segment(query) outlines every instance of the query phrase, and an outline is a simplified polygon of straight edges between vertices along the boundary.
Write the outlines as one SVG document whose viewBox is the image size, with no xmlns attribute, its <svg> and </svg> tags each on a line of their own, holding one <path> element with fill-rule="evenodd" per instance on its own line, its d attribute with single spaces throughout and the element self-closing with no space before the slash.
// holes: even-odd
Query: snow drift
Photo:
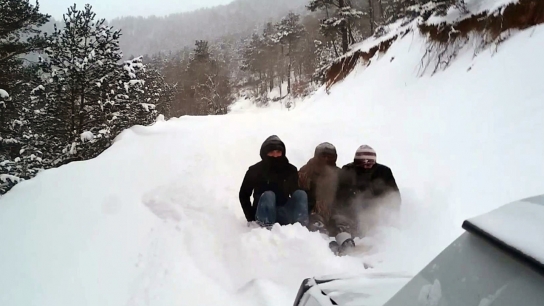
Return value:
<svg viewBox="0 0 544 306">
<path fill-rule="evenodd" d="M 397 272 L 414 274 L 461 232 L 461 221 L 511 201 L 542 193 L 544 144 L 541 140 L 544 130 L 544 110 L 541 80 L 544 61 L 540 55 L 544 45 L 544 26 L 514 33 L 496 52 L 488 50 L 475 57 L 469 46 L 465 47 L 447 69 L 432 76 L 416 74 L 427 44 L 416 30 L 394 40 L 386 54 L 376 54 L 368 67 L 359 66 L 327 94 L 323 88 L 289 112 L 276 107 L 259 109 L 240 102 L 226 116 L 186 117 L 159 122 L 149 127 L 136 126 L 122 133 L 111 148 L 93 160 L 73 163 L 41 173 L 34 179 L 20 183 L 0 199 L 0 304 L 8 306 L 31 305 L 217 305 L 283 305 L 292 303 L 302 279 L 314 275 L 347 273 Z M 327 140 L 337 147 L 340 166 L 350 162 L 358 146 L 365 143 L 375 148 L 380 162 L 391 167 L 401 189 L 403 204 L 399 227 L 382 227 L 361 242 L 373 247 L 370 252 L 359 257 L 336 257 L 329 251 L 326 239 L 297 225 L 276 227 L 270 231 L 247 227 L 237 197 L 238 189 L 247 167 L 259 160 L 259 148 L 264 138 L 275 133 L 286 143 L 289 160 L 299 168 L 310 158 L 316 145 Z M 408 280 L 402 279 L 382 290 L 370 287 L 372 305 L 381 305 Z M 370 262 L 376 268 L 365 271 L 363 262 Z"/>
</svg>

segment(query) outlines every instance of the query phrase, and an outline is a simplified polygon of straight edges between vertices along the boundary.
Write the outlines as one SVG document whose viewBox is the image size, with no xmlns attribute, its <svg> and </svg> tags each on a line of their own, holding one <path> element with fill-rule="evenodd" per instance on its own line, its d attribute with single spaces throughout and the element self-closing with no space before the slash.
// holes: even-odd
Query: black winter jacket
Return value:
<svg viewBox="0 0 544 306">
<path fill-rule="evenodd" d="M 285 156 L 285 146 L 277 136 L 271 136 L 262 145 L 260 154 L 262 159 L 261 161 L 249 167 L 246 173 L 239 191 L 239 199 L 247 221 L 255 221 L 255 217 L 257 205 L 262 194 L 266 191 L 273 191 L 276 195 L 276 205 L 283 206 L 294 192 L 299 189 L 298 180 L 298 170 L 294 165 L 290 164 L 288 160 Z M 276 158 L 266 156 L 267 150 L 270 146 L 279 145 L 283 152 L 284 156 Z M 252 194 L 254 199 L 252 203 L 250 198 Z"/>
<path fill-rule="evenodd" d="M 364 199 L 371 200 L 391 192 L 398 193 L 398 199 L 400 202 L 400 193 L 394 177 L 390 168 L 384 165 L 377 163 L 371 170 L 366 170 L 356 167 L 352 162 L 342 167 L 340 173 L 338 187 L 336 195 L 335 206 L 339 207 L 345 207 L 350 205 L 350 201 L 359 195 Z"/>
</svg>

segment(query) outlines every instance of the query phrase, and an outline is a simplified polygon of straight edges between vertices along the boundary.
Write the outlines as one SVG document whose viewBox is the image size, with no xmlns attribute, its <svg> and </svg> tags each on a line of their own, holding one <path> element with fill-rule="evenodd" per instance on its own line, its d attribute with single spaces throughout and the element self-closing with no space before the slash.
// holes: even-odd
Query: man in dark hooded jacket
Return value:
<svg viewBox="0 0 544 306">
<path fill-rule="evenodd" d="M 265 140 L 262 145 L 260 151 L 261 161 L 249 167 L 243 180 L 239 193 L 239 198 L 243 211 L 248 222 L 256 221 L 261 226 L 269 227 L 275 223 L 282 225 L 292 224 L 298 222 L 305 226 L 308 224 L 308 203 L 307 194 L 299 188 L 298 181 L 298 173 L 297 169 L 294 165 L 290 164 L 286 156 L 286 148 L 284 143 L 276 135 L 272 135 Z M 253 206 L 250 199 L 252 192 L 254 197 Z"/>
<path fill-rule="evenodd" d="M 335 146 L 327 142 L 319 144 L 315 149 L 314 155 L 299 171 L 299 186 L 307 192 L 310 212 L 310 219 L 309 229 L 312 231 L 319 231 L 324 233 L 328 233 L 329 229 L 332 206 L 334 202 L 338 178 L 338 173 L 340 168 L 336 166 L 337 156 L 337 152 Z"/>
<path fill-rule="evenodd" d="M 333 223 L 337 233 L 344 231 L 349 232 L 353 235 L 357 236 L 364 235 L 363 228 L 371 227 L 376 222 L 380 220 L 373 220 L 379 218 L 376 212 L 383 208 L 395 211 L 399 209 L 401 204 L 401 199 L 400 192 L 390 168 L 382 164 L 377 163 L 377 156 L 375 150 L 367 145 L 362 145 L 357 150 L 353 162 L 343 166 L 340 172 L 333 214 L 331 222 Z"/>
</svg>

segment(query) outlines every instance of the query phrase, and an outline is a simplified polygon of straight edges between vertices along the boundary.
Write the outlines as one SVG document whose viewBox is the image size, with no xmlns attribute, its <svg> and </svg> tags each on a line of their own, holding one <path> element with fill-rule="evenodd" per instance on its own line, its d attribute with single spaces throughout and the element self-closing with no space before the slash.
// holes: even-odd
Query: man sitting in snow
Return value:
<svg viewBox="0 0 544 306">
<path fill-rule="evenodd" d="M 308 224 L 308 201 L 306 192 L 299 189 L 298 182 L 298 172 L 296 167 L 290 163 L 285 155 L 286 151 L 285 145 L 276 135 L 272 135 L 265 140 L 260 149 L 260 155 L 262 160 L 249 168 L 246 173 L 239 192 L 239 198 L 243 211 L 248 222 L 256 221 L 261 226 L 269 228 L 276 222 L 282 225 L 292 224 L 298 222 L 305 226 Z M 253 192 L 254 201 L 252 205 L 250 197 Z"/>
<path fill-rule="evenodd" d="M 320 144 L 315 148 L 314 155 L 299 171 L 299 185 L 308 195 L 308 201 L 310 213 L 308 228 L 312 231 L 319 231 L 323 233 L 329 233 L 329 220 L 331 216 L 332 206 L 335 198 L 339 167 L 336 166 L 337 156 L 336 148 L 331 143 L 325 142 Z"/>
<path fill-rule="evenodd" d="M 378 221 L 381 221 L 379 214 L 381 212 L 394 211 L 400 208 L 401 201 L 400 192 L 390 168 L 384 165 L 377 163 L 377 156 L 375 150 L 367 145 L 362 145 L 357 150 L 353 162 L 343 166 L 340 172 L 335 202 L 331 222 L 335 231 L 334 235 L 340 232 L 348 232 L 354 236 L 361 236 Z"/>
</svg>

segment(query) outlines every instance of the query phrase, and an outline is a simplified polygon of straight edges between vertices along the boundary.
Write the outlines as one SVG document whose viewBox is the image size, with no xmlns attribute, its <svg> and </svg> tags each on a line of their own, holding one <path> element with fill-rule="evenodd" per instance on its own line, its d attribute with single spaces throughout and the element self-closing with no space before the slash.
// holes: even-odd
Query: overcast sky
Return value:
<svg viewBox="0 0 544 306">
<path fill-rule="evenodd" d="M 39 0 L 40 8 L 41 12 L 49 14 L 57 20 L 61 20 L 62 14 L 66 13 L 67 9 L 75 3 L 77 8 L 83 8 L 86 3 L 92 4 L 93 10 L 97 15 L 97 18 L 105 18 L 109 20 L 116 17 L 129 16 L 146 16 L 155 15 L 160 16 L 174 13 L 194 10 L 200 8 L 230 3 L 233 0 L 89 0 L 85 1 L 75 0 Z M 30 3 L 35 3 L 35 0 L 31 0 Z"/>
</svg>

